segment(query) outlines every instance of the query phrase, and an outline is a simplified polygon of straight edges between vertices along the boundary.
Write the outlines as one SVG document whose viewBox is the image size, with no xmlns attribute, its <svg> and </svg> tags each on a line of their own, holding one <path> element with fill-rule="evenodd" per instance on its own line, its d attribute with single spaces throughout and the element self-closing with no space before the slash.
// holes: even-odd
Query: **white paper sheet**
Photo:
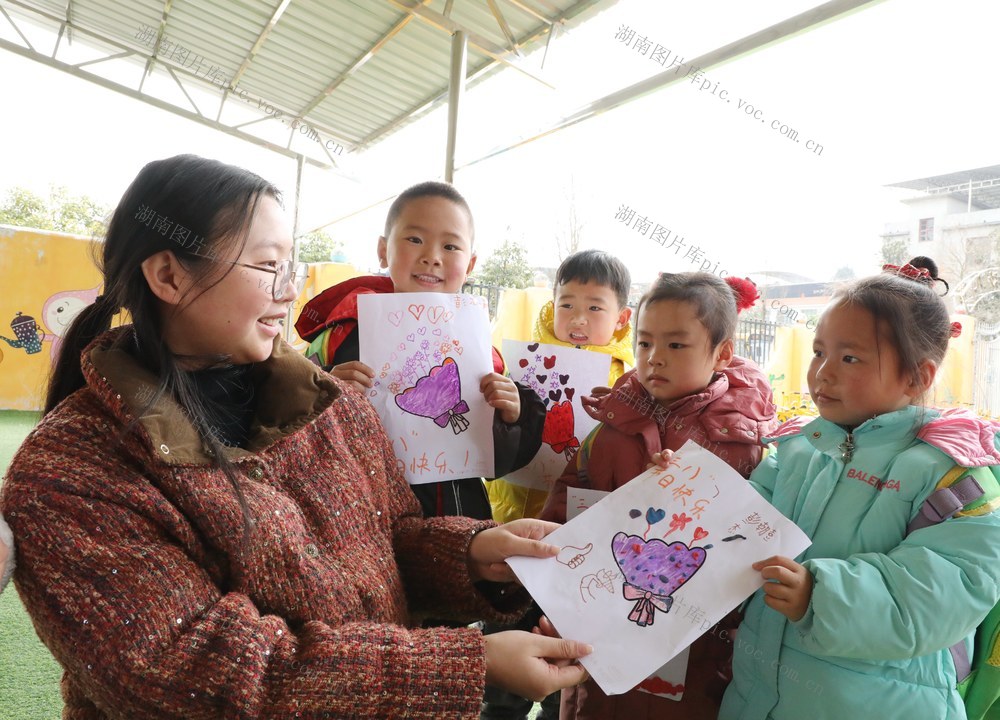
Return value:
<svg viewBox="0 0 1000 720">
<path fill-rule="evenodd" d="M 411 485 L 477 476 L 494 477 L 493 409 L 488 405 L 479 389 L 482 377 L 494 371 L 486 299 L 479 296 L 430 293 L 364 294 L 358 297 L 359 359 L 375 371 L 374 386 L 368 393 L 392 441 L 393 450 Z"/>
<path fill-rule="evenodd" d="M 567 494 L 566 518 L 568 522 L 604 498 L 612 494 L 607 491 L 595 490 L 583 488 L 567 487 Z"/>
<path fill-rule="evenodd" d="M 607 385 L 611 359 L 608 354 L 534 342 L 528 343 L 504 339 L 502 349 L 511 379 L 533 389 L 546 405 L 546 417 L 543 432 L 543 444 L 530 464 L 504 477 L 510 483 L 547 491 L 562 474 L 568 462 L 575 454 L 580 444 L 598 423 L 583 410 L 579 399 L 594 387 Z"/>
<path fill-rule="evenodd" d="M 713 454 L 690 441 L 675 453 L 667 469 L 655 468 L 640 475 L 547 537 L 548 542 L 563 547 L 556 559 L 511 558 L 508 563 L 563 637 L 591 643 L 595 651 L 581 662 L 606 694 L 619 694 L 631 689 L 702 635 L 764 583 L 750 564 L 776 554 L 795 558 L 811 543 L 806 535 L 769 504 L 735 470 Z"/>
</svg>

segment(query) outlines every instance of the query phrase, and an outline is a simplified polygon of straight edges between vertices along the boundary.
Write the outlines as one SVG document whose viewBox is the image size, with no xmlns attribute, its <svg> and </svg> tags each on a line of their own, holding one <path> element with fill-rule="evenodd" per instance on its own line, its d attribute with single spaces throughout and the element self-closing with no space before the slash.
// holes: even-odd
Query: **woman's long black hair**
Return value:
<svg viewBox="0 0 1000 720">
<path fill-rule="evenodd" d="M 206 409 L 181 361 L 197 360 L 206 365 L 226 364 L 228 357 L 182 358 L 171 352 L 163 338 L 162 308 L 143 275 L 141 263 L 153 254 L 169 249 L 193 276 L 198 288 L 220 267 L 209 258 L 228 255 L 235 246 L 242 250 L 261 197 L 269 196 L 280 202 L 279 189 L 250 171 L 194 155 L 180 155 L 148 163 L 133 181 L 112 214 L 104 242 L 100 244 L 95 260 L 103 276 L 103 297 L 79 313 L 66 334 L 48 384 L 44 413 L 48 414 L 64 399 L 85 384 L 81 368 L 81 352 L 98 336 L 109 329 L 114 315 L 124 309 L 132 321 L 132 333 L 121 333 L 116 342 L 133 344 L 129 349 L 147 369 L 159 378 L 159 388 L 145 409 L 150 407 L 166 392 L 180 404 L 232 484 L 247 519 L 247 508 L 232 465 L 227 459 L 208 419 Z M 233 269 L 232 265 L 199 292 L 221 281 Z"/>
</svg>

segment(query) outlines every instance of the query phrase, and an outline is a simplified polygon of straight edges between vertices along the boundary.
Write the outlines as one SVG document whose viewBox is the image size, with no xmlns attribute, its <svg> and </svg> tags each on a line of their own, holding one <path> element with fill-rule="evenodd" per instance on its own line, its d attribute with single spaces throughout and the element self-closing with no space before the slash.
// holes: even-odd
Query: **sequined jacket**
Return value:
<svg viewBox="0 0 1000 720">
<path fill-rule="evenodd" d="M 278 340 L 272 358 L 254 368 L 259 403 L 247 449 L 230 449 L 251 522 L 244 535 L 244 516 L 227 478 L 215 467 L 179 406 L 165 397 L 136 424 L 134 433 L 122 435 L 155 378 L 112 342 L 127 327 L 98 338 L 83 355 L 86 386 L 63 401 L 28 436 L 9 467 L 0 505 L 19 542 L 15 584 L 42 640 L 63 667 L 64 718 L 477 718 L 485 680 L 483 637 L 474 629 L 413 629 L 423 613 L 439 617 L 512 619 L 498 610 L 523 610 L 524 592 L 497 585 L 476 589 L 469 577 L 465 556 L 473 534 L 491 524 L 462 518 L 426 519 L 397 469 L 387 438 L 371 405 Z"/>
</svg>

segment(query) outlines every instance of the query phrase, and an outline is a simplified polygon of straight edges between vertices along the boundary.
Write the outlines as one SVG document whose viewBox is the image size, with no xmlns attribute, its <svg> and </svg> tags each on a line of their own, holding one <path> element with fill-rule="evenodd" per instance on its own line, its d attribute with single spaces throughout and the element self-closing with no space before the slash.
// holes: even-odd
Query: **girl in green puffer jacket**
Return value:
<svg viewBox="0 0 1000 720">
<path fill-rule="evenodd" d="M 775 556 L 754 565 L 767 583 L 750 600 L 734 646 L 734 679 L 724 698 L 720 719 L 966 718 L 965 706 L 956 689 L 956 663 L 948 648 L 959 642 L 969 651 L 973 631 L 1000 598 L 1000 519 L 993 496 L 977 510 L 919 529 L 908 528 L 944 475 L 955 466 L 980 467 L 1000 465 L 999 427 L 966 413 L 942 412 L 919 406 L 946 354 L 948 340 L 961 330 L 950 321 L 944 303 L 934 291 L 936 267 L 924 258 L 860 281 L 838 292 L 818 325 L 807 383 L 821 416 L 809 423 L 799 419 L 783 426 L 773 439 L 777 447 L 750 476 L 758 491 L 810 536 L 814 544 L 797 559 Z"/>
</svg>

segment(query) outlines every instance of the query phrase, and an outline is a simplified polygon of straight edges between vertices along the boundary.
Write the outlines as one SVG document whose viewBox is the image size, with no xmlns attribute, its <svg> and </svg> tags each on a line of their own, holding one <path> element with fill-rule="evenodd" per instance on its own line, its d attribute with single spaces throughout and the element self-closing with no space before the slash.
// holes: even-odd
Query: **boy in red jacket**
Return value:
<svg viewBox="0 0 1000 720">
<path fill-rule="evenodd" d="M 307 303 L 294 326 L 302 339 L 312 342 L 307 355 L 334 376 L 362 392 L 371 387 L 375 372 L 359 360 L 357 317 L 357 296 L 368 293 L 409 292 L 458 293 L 475 265 L 473 216 L 465 199 L 451 184 L 437 182 L 425 182 L 412 187 L 400 194 L 389 208 L 383 235 L 378 240 L 377 250 L 381 268 L 388 268 L 388 276 L 369 276 L 354 278 L 331 287 Z M 497 349 L 493 349 L 494 372 L 484 377 L 480 387 L 487 402 L 495 409 L 493 425 L 495 465 L 495 476 L 500 477 L 529 463 L 541 445 L 545 407 L 532 389 L 522 387 L 503 375 L 504 363 Z M 482 478 L 468 478 L 410 486 L 420 501 L 425 517 L 459 515 L 480 519 L 493 519 Z"/>
</svg>

